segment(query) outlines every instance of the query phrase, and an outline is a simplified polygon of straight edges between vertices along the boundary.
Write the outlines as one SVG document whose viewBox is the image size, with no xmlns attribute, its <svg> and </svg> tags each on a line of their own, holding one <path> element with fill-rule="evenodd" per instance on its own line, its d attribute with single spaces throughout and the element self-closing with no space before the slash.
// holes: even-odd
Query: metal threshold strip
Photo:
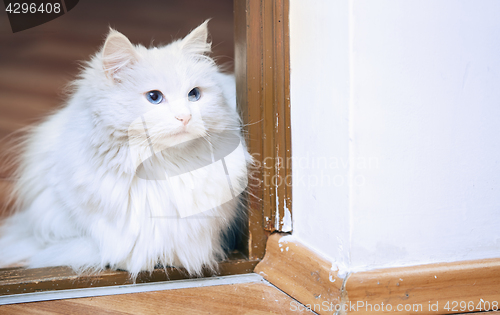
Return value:
<svg viewBox="0 0 500 315">
<path fill-rule="evenodd" d="M 257 282 L 268 282 L 259 275 L 254 273 L 246 274 L 215 277 L 169 281 L 112 286 L 62 290 L 29 293 L 0 296 L 0 305 L 23 303 L 32 302 L 54 300 L 77 298 L 101 296 L 135 293 L 189 288 L 215 286 Z"/>
</svg>

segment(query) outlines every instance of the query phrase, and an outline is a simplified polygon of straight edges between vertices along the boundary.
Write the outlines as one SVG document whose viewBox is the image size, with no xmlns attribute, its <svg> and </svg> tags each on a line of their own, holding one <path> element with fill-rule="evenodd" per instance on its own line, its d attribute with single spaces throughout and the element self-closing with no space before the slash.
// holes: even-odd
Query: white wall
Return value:
<svg viewBox="0 0 500 315">
<path fill-rule="evenodd" d="M 290 12 L 291 54 L 291 92 L 293 167 L 294 184 L 293 193 L 294 236 L 329 258 L 339 267 L 354 270 L 495 257 L 500 257 L 500 20 L 500 1 L 423 0 L 337 0 L 307 1 L 291 0 Z"/>
<path fill-rule="evenodd" d="M 319 158 L 334 157 L 348 164 L 349 156 L 348 123 L 349 81 L 348 28 L 347 9 L 346 2 L 336 1 L 321 1 L 311 5 L 301 2 L 291 1 L 290 19 L 291 71 L 291 98 L 293 185 L 293 219 L 294 233 L 301 237 L 301 241 L 331 257 L 336 257 L 338 262 L 348 264 L 346 260 L 349 240 L 348 185 L 340 185 L 334 189 L 329 185 L 321 184 L 321 178 L 327 176 L 331 180 L 340 178 L 347 182 L 349 174 L 347 167 L 339 167 L 334 169 L 314 167 L 312 162 L 318 162 Z"/>
</svg>

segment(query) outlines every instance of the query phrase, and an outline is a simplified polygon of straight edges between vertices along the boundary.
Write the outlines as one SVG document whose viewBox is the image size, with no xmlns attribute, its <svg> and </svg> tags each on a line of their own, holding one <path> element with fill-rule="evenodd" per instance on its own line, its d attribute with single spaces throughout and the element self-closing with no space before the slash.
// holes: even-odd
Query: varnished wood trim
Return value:
<svg viewBox="0 0 500 315">
<path fill-rule="evenodd" d="M 332 263 L 320 257 L 299 243 L 291 241 L 280 240 L 283 236 L 277 233 L 270 236 L 267 245 L 266 254 L 263 260 L 256 266 L 255 271 L 281 290 L 289 295 L 293 298 L 305 305 L 321 305 L 324 303 L 330 303 L 337 304 L 341 303 L 341 290 L 343 280 L 337 276 L 337 272 L 331 269 Z M 313 311 L 318 312 L 319 308 L 317 309 Z M 327 312 L 329 315 L 333 312 Z"/>
<path fill-rule="evenodd" d="M 27 269 L 19 268 L 0 269 L 0 295 L 6 295 L 44 291 L 58 290 L 93 287 L 111 286 L 129 284 L 133 283 L 128 272 L 108 270 L 94 274 L 84 275 L 76 274 L 70 267 L 50 267 L 46 268 Z M 258 262 L 257 260 L 237 259 L 232 259 L 219 263 L 219 272 L 215 275 L 207 271 L 204 276 L 207 277 L 251 273 Z M 142 283 L 172 280 L 189 279 L 188 275 L 181 269 L 171 268 L 167 268 L 166 273 L 164 269 L 157 269 L 150 273 L 145 272 L 140 274 L 136 283 Z"/>
<path fill-rule="evenodd" d="M 376 270 L 350 274 L 346 282 L 347 299 L 352 303 L 359 301 L 372 304 L 389 303 L 395 307 L 399 304 L 406 305 L 422 305 L 422 311 L 409 313 L 425 313 L 440 314 L 463 313 L 459 306 L 456 311 L 443 309 L 448 301 L 467 302 L 472 301 L 475 306 L 479 305 L 480 300 L 500 303 L 500 259 L 486 259 L 482 260 L 468 261 L 424 265 Z M 364 308 L 352 314 L 373 314 Z M 434 305 L 438 302 L 438 311 L 429 311 L 429 305 Z M 385 314 L 394 313 L 394 311 L 378 312 L 376 313 Z M 476 307 L 465 311 L 480 311 Z"/>
<path fill-rule="evenodd" d="M 331 271 L 332 264 L 296 241 L 282 240 L 280 234 L 273 234 L 268 241 L 265 258 L 254 268 L 256 272 L 298 301 L 320 314 L 333 314 L 335 307 L 346 310 L 346 314 L 446 314 L 478 311 L 479 300 L 500 303 L 500 258 L 402 267 L 352 273 L 344 279 L 337 277 L 337 271 Z M 444 308 L 448 301 L 472 303 L 475 307 L 464 311 L 459 306 L 454 311 L 451 303 L 449 309 Z M 437 305 L 438 309 L 429 311 L 430 305 Z M 383 304 L 386 308 L 377 310 L 373 308 Z M 399 305 L 403 306 L 403 311 L 394 311 Z M 391 311 L 386 310 L 389 303 L 393 307 Z M 404 307 L 411 307 L 412 311 L 404 311 Z M 372 304 L 372 309 L 367 306 Z"/>
<path fill-rule="evenodd" d="M 237 98 L 244 122 L 247 126 L 249 150 L 256 160 L 257 170 L 253 172 L 251 192 L 255 198 L 250 203 L 252 211 L 261 215 L 261 223 L 267 231 L 283 231 L 285 223 L 291 224 L 291 219 L 284 223 L 284 217 L 291 218 L 291 154 L 289 70 L 289 27 L 288 18 L 289 4 L 288 0 L 235 0 L 235 65 L 237 84 Z M 291 226 L 285 226 L 287 232 L 291 232 Z"/>
<path fill-rule="evenodd" d="M 259 122 L 261 115 L 260 95 L 254 91 L 259 90 L 261 84 L 260 67 L 251 66 L 260 63 L 262 56 L 259 44 L 260 30 L 255 28 L 255 11 L 260 12 L 258 1 L 234 0 L 235 68 L 237 102 L 242 119 L 246 126 L 248 150 L 254 158 L 262 156 L 262 126 Z M 260 183 L 262 172 L 260 168 L 254 167 L 249 177 L 249 197 L 247 201 L 248 219 L 247 256 L 251 259 L 261 259 L 264 255 L 265 251 L 266 237 L 264 229 L 262 199 L 262 191 Z"/>
</svg>

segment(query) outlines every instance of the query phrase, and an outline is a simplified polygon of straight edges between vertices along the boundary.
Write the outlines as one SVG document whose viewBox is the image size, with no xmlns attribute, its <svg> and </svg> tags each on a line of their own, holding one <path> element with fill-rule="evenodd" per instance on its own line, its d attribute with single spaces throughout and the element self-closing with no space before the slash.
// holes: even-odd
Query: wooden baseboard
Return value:
<svg viewBox="0 0 500 315">
<path fill-rule="evenodd" d="M 498 310 L 500 306 L 500 259 L 492 259 L 423 265 L 351 273 L 344 279 L 338 277 L 337 272 L 331 270 L 332 263 L 326 260 L 297 242 L 283 240 L 279 234 L 273 234 L 268 241 L 265 258 L 255 267 L 255 272 L 261 274 L 264 278 L 295 299 L 320 314 L 332 314 L 336 312 L 343 314 L 445 314 L 474 312 L 487 310 L 489 303 L 489 310 Z M 291 310 L 298 307 L 291 304 Z"/>
<path fill-rule="evenodd" d="M 257 265 L 254 271 L 262 276 L 274 285 L 298 301 L 305 305 L 326 304 L 332 303 L 337 304 L 341 303 L 341 288 L 343 283 L 343 279 L 337 277 L 337 272 L 331 269 L 332 264 L 326 260 L 313 253 L 300 243 L 292 242 L 280 242 L 281 234 L 274 233 L 268 239 L 264 259 Z M 291 310 L 294 310 L 295 305 L 291 305 Z"/>
</svg>

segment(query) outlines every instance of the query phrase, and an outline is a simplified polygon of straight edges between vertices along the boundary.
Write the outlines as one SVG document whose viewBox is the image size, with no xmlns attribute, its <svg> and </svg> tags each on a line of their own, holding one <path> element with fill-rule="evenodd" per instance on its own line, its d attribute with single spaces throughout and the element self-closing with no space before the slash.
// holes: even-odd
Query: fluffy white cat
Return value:
<svg viewBox="0 0 500 315">
<path fill-rule="evenodd" d="M 121 33 L 111 30 L 102 49 L 89 61 L 74 85 L 75 89 L 66 106 L 32 129 L 22 154 L 15 193 L 19 202 L 18 210 L 0 226 L 0 266 L 23 262 L 32 267 L 67 265 L 77 270 L 98 270 L 108 267 L 128 270 L 135 278 L 140 271 L 152 271 L 156 265 L 183 267 L 192 275 L 200 275 L 203 268 L 215 269 L 218 261 L 224 257 L 223 235 L 242 212 L 238 206 L 240 194 L 247 186 L 247 167 L 251 161 L 240 132 L 240 120 L 236 110 L 235 85 L 233 76 L 222 73 L 209 56 L 211 45 L 208 41 L 207 20 L 184 38 L 162 47 L 148 49 L 140 45 L 135 46 Z"/>
</svg>

